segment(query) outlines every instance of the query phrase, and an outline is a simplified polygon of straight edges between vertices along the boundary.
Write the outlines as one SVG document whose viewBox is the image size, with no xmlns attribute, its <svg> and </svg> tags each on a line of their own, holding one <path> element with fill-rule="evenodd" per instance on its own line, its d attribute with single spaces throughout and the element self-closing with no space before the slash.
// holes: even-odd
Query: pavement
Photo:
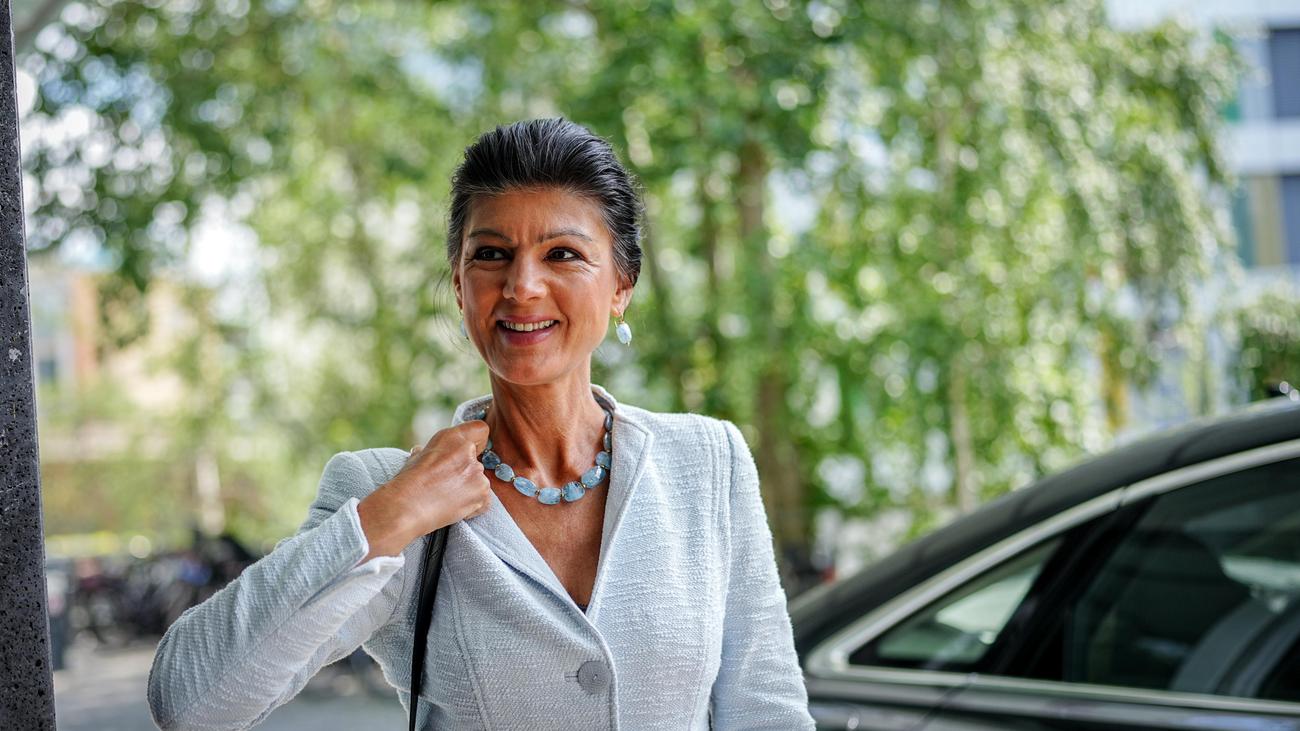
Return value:
<svg viewBox="0 0 1300 731">
<path fill-rule="evenodd" d="M 56 719 L 59 731 L 148 731 L 156 728 L 149 713 L 146 697 L 147 678 L 155 647 L 154 643 L 137 643 L 121 648 L 109 648 L 78 642 L 69 647 L 66 658 L 67 668 L 54 672 Z M 336 664 L 323 669 L 297 697 L 274 711 L 256 728 L 265 731 L 359 731 L 406 728 L 407 720 L 395 692 L 388 698 L 365 691 L 355 676 L 341 671 Z"/>
</svg>

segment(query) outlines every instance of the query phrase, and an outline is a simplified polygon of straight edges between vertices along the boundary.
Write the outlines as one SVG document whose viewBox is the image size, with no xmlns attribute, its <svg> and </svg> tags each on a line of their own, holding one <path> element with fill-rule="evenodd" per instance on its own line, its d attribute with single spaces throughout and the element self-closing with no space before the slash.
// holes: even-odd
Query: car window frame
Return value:
<svg viewBox="0 0 1300 731">
<path fill-rule="evenodd" d="M 1033 679 L 1023 675 L 1010 675 L 1008 670 L 1025 662 L 1023 653 L 1042 636 L 1043 630 L 1057 622 L 1057 614 L 1094 581 L 1098 573 L 1109 563 L 1128 531 L 1141 520 L 1154 501 L 1154 496 L 1139 504 L 1120 507 L 1110 513 L 1072 527 L 1067 531 L 1056 553 L 1049 557 L 1038 577 L 1006 625 L 998 640 L 990 649 L 979 672 L 998 677 Z M 1074 685 L 1073 681 L 1053 681 Z M 1068 589 L 1061 590 L 1062 585 L 1071 585 Z"/>
<path fill-rule="evenodd" d="M 1094 585 L 1099 572 L 1107 568 L 1122 543 L 1163 497 L 1182 489 L 1194 488 L 1216 479 L 1300 460 L 1300 454 L 1275 458 L 1218 475 L 1184 483 L 1175 488 L 1132 501 L 1104 519 L 1094 535 L 1076 538 L 1083 541 L 1070 547 L 1074 554 L 1063 561 L 1068 565 L 1062 569 L 1051 565 L 1061 557 L 1053 555 L 1045 565 L 1041 575 L 1051 577 L 1045 582 L 1036 582 L 1005 627 L 1004 634 L 1020 619 L 1022 624 L 1011 634 L 1021 634 L 1017 642 L 1003 643 L 1001 635 L 986 655 L 994 660 L 981 666 L 980 671 L 999 677 L 1034 679 L 1027 671 L 1041 655 L 1027 656 L 1034 646 L 1044 646 L 1043 637 L 1059 625 L 1064 608 L 1074 604 L 1081 594 Z M 1300 641 L 1300 618 L 1290 618 L 1276 629 L 1290 632 L 1283 638 L 1284 648 L 1260 653 L 1259 647 L 1270 648 L 1276 638 L 1255 637 L 1225 664 L 1223 677 L 1215 683 L 1216 692 L 1180 691 L 1107 683 L 1097 685 L 1140 691 L 1189 692 L 1216 697 L 1279 702 L 1300 705 L 1300 701 L 1283 701 L 1238 694 L 1245 692 L 1256 692 L 1263 681 L 1272 677 L 1278 660 Z M 1029 606 L 1036 592 L 1052 597 L 1041 607 Z M 1261 669 L 1260 664 L 1269 655 L 1274 659 Z M 1069 685 L 1080 685 L 1078 681 L 1056 680 Z"/>
<path fill-rule="evenodd" d="M 851 665 L 847 659 L 858 649 L 975 579 L 1045 542 L 1096 519 L 1108 516 L 1141 515 L 1141 505 L 1149 505 L 1154 497 L 1207 480 L 1300 456 L 1300 439 L 1292 439 L 1200 462 L 1114 489 L 1076 505 L 978 551 L 903 592 L 829 635 L 809 652 L 805 667 L 809 677 L 830 680 L 850 680 L 958 688 L 970 687 L 974 683 L 1005 690 L 1088 699 L 1104 699 L 1220 710 L 1292 714 L 1300 712 L 1300 703 L 1178 691 L 1130 688 L 1116 685 L 1096 685 L 1063 681 L 937 670 Z M 987 657 L 994 663 L 999 657 L 991 650 Z M 1070 546 L 1067 539 L 1057 551 Z"/>
<path fill-rule="evenodd" d="M 873 664 L 853 661 L 855 657 L 869 646 L 887 639 L 893 631 L 903 629 L 912 619 L 926 615 L 934 608 L 935 603 L 926 605 L 895 625 L 859 646 L 850 654 L 849 663 L 855 667 L 884 667 L 901 670 L 926 669 L 935 672 L 960 673 L 987 672 L 995 658 L 1000 656 L 1000 648 L 1005 644 L 1008 630 L 1022 626 L 1028 622 L 1016 623 L 1017 617 L 1026 611 L 1027 606 L 1041 590 L 1047 570 L 1059 562 L 1062 555 L 1072 554 L 1073 533 L 1091 525 L 1091 520 L 1066 532 L 1064 536 L 1049 537 L 994 566 L 936 600 L 940 604 L 972 584 L 983 581 L 992 573 L 998 571 L 1036 551 L 1050 547 L 1046 544 L 1056 543 L 1038 563 L 1034 578 L 1006 621 L 998 631 L 998 637 L 978 659 L 968 662 L 954 662 L 944 669 L 912 667 L 907 659 L 896 659 L 894 663 Z M 880 657 L 879 649 L 873 653 L 865 653 Z M 986 584 L 982 589 L 986 589 L 992 584 Z"/>
</svg>

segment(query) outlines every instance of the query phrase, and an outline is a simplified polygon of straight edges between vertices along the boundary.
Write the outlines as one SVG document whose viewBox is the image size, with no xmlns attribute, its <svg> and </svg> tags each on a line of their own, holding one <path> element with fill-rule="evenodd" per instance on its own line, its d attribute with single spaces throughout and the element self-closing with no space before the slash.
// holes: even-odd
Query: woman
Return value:
<svg viewBox="0 0 1300 731">
<path fill-rule="evenodd" d="M 163 728 L 245 728 L 295 695 L 318 669 L 362 646 L 377 660 L 408 711 L 422 535 L 451 525 L 415 708 L 419 729 L 812 729 L 751 452 L 734 424 L 699 415 L 655 413 L 621 403 L 590 379 L 590 359 L 614 317 L 624 343 L 629 333 L 622 321 L 639 274 L 641 205 L 630 176 L 604 140 L 564 118 L 520 122 L 488 132 L 470 147 L 454 177 L 447 249 L 463 330 L 488 366 L 492 393 L 460 404 L 449 427 L 409 452 L 385 448 L 337 453 L 326 465 L 310 515 L 300 529 L 221 592 L 185 614 L 167 631 L 158 648 L 148 684 L 153 719 Z"/>
</svg>

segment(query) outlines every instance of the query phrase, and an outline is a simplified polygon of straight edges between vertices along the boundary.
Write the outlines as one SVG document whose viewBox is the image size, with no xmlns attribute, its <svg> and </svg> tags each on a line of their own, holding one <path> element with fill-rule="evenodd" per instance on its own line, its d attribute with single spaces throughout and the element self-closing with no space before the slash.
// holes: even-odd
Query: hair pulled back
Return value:
<svg viewBox="0 0 1300 731">
<path fill-rule="evenodd" d="M 641 241 L 644 206 L 634 178 L 618 160 L 610 143 L 581 125 L 561 117 L 520 121 L 500 126 L 483 134 L 465 150 L 464 159 L 452 176 L 447 241 L 447 259 L 454 268 L 461 254 L 462 238 L 470 206 L 476 198 L 494 196 L 510 190 L 556 187 L 593 200 L 599 204 L 604 221 L 613 241 L 613 256 L 619 271 L 635 284 L 640 272 L 642 256 Z"/>
</svg>

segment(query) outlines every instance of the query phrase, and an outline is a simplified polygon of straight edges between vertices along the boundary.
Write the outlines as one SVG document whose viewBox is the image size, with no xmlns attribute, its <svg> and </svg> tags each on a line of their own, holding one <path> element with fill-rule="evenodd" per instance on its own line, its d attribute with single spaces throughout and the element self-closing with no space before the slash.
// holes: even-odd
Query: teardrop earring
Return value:
<svg viewBox="0 0 1300 731">
<path fill-rule="evenodd" d="M 467 330 L 463 317 L 460 321 L 460 331 L 465 339 L 469 338 Z"/>
<path fill-rule="evenodd" d="M 632 337 L 631 328 L 623 319 L 620 313 L 615 315 L 617 321 L 616 332 L 617 337 L 620 342 L 625 345 L 629 345 Z"/>
</svg>

